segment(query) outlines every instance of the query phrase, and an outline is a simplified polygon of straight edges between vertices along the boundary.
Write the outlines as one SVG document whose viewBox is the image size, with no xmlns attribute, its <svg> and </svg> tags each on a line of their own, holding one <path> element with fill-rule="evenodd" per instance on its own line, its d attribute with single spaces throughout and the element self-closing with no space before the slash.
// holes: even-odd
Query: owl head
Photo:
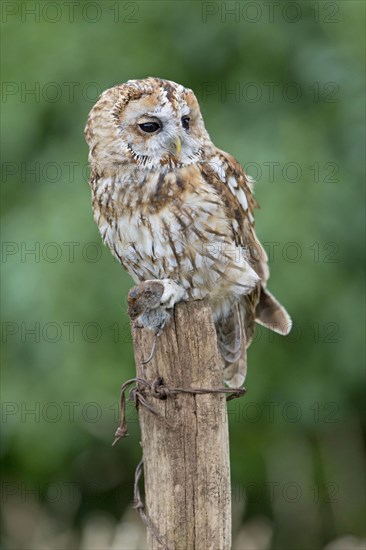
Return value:
<svg viewBox="0 0 366 550">
<path fill-rule="evenodd" d="M 90 149 L 89 159 L 91 166 L 99 172 L 108 172 L 112 167 L 134 165 L 141 170 L 160 170 L 164 167 L 182 166 L 196 162 L 202 157 L 204 148 L 212 144 L 204 125 L 197 99 L 192 91 L 174 82 L 151 77 L 143 80 L 131 80 L 126 83 L 106 90 L 90 112 L 85 130 L 86 140 Z"/>
</svg>

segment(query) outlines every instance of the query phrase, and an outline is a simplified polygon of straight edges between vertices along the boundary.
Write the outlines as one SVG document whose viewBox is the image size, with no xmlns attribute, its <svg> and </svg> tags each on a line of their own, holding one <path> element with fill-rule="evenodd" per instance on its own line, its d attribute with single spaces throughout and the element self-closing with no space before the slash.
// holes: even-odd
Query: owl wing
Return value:
<svg viewBox="0 0 366 550">
<path fill-rule="evenodd" d="M 243 247 L 246 252 L 248 262 L 260 278 L 260 282 L 251 293 L 242 296 L 239 302 L 235 304 L 227 317 L 219 319 L 216 323 L 218 344 L 224 363 L 224 375 L 226 383 L 232 387 L 240 387 L 244 382 L 247 368 L 246 349 L 252 340 L 255 321 L 281 334 L 287 334 L 291 328 L 291 320 L 286 311 L 266 288 L 266 284 L 269 277 L 268 258 L 264 249 L 256 235 L 254 227 L 254 208 L 259 207 L 253 196 L 253 180 L 245 174 L 241 166 L 233 157 L 222 151 L 218 150 L 210 161 L 208 171 L 212 170 L 216 173 L 210 177 L 211 181 L 219 179 L 221 183 L 220 193 L 232 217 L 232 228 L 235 244 Z M 210 174 L 203 174 L 207 178 Z"/>
<path fill-rule="evenodd" d="M 235 234 L 236 241 L 247 250 L 248 262 L 260 278 L 261 282 L 259 291 L 247 305 L 250 309 L 254 309 L 253 316 L 255 321 L 283 335 L 288 334 L 291 328 L 291 319 L 283 307 L 266 288 L 269 276 L 268 257 L 255 232 L 254 221 L 254 208 L 260 208 L 253 195 L 253 180 L 245 174 L 239 162 L 232 156 L 217 149 L 217 156 L 213 161 L 220 169 L 220 178 L 234 199 L 232 203 L 232 211 L 237 222 Z"/>
<path fill-rule="evenodd" d="M 260 278 L 263 285 L 265 285 L 269 277 L 268 258 L 264 249 L 256 235 L 254 227 L 254 208 L 260 208 L 254 197 L 253 192 L 254 180 L 245 174 L 239 162 L 232 156 L 222 151 L 217 150 L 217 154 L 213 159 L 211 165 L 217 167 L 218 174 L 229 198 L 232 213 L 237 223 L 236 227 L 235 236 L 236 242 L 246 249 L 249 262 Z"/>
</svg>

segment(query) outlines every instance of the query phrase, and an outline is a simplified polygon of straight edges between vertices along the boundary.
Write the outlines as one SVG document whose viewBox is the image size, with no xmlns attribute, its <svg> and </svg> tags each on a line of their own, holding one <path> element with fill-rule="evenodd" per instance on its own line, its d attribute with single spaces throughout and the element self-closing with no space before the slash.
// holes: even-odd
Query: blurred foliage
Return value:
<svg viewBox="0 0 366 550">
<path fill-rule="evenodd" d="M 111 448 L 111 443 L 118 420 L 119 385 L 135 373 L 125 296 L 132 282 L 103 246 L 92 218 L 87 173 L 87 149 L 82 133 L 88 112 L 103 89 L 132 78 L 159 76 L 179 82 L 196 91 L 209 133 L 217 146 L 234 154 L 257 180 L 256 195 L 261 207 L 256 216 L 257 232 L 271 254 L 271 290 L 286 305 L 296 325 L 287 339 L 259 329 L 250 351 L 246 398 L 229 403 L 234 514 L 236 533 L 252 521 L 266 521 L 271 531 L 271 549 L 320 549 L 338 536 L 363 536 L 363 477 L 362 368 L 364 348 L 362 293 L 362 179 L 364 144 L 363 64 L 364 60 L 364 2 L 275 2 L 270 10 L 267 2 L 107 2 L 54 2 L 2 2 L 2 70 L 2 238 L 3 444 L 2 448 L 4 545 L 10 548 L 40 548 L 52 531 L 49 547 L 78 548 L 81 533 L 97 514 L 114 524 L 131 505 L 134 469 L 140 457 L 138 424 L 132 406 L 129 417 L 130 438 Z M 41 537 L 36 509 L 41 509 L 51 526 Z M 60 546 L 56 534 L 69 533 Z"/>
</svg>

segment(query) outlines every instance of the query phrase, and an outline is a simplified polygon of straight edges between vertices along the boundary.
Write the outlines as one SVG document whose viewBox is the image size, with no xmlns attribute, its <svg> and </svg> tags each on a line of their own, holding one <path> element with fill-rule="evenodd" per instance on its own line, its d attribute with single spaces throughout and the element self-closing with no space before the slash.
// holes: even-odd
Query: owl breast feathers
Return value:
<svg viewBox="0 0 366 550">
<path fill-rule="evenodd" d="M 176 83 L 156 78 L 133 80 L 105 91 L 90 112 L 85 132 L 88 144 L 94 217 L 104 242 L 137 283 L 149 280 L 174 281 L 182 290 L 180 298 L 198 300 L 208 297 L 212 308 L 223 365 L 225 381 L 232 387 L 238 387 L 244 382 L 246 371 L 246 349 L 251 342 L 255 321 L 286 335 L 291 329 L 291 321 L 286 311 L 265 288 L 269 273 L 266 254 L 255 234 L 253 212 L 256 204 L 252 194 L 252 182 L 233 157 L 215 147 L 205 128 L 197 100 L 192 91 Z"/>
</svg>

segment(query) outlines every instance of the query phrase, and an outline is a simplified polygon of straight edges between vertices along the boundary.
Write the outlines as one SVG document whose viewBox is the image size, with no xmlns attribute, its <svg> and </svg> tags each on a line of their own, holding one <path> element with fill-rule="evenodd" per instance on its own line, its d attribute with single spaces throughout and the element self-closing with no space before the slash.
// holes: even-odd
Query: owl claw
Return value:
<svg viewBox="0 0 366 550">
<path fill-rule="evenodd" d="M 162 281 L 164 290 L 160 300 L 160 303 L 167 309 L 173 308 L 175 304 L 182 300 L 186 298 L 186 292 L 184 288 L 176 283 L 176 282 L 172 280 L 167 279 Z"/>
</svg>

